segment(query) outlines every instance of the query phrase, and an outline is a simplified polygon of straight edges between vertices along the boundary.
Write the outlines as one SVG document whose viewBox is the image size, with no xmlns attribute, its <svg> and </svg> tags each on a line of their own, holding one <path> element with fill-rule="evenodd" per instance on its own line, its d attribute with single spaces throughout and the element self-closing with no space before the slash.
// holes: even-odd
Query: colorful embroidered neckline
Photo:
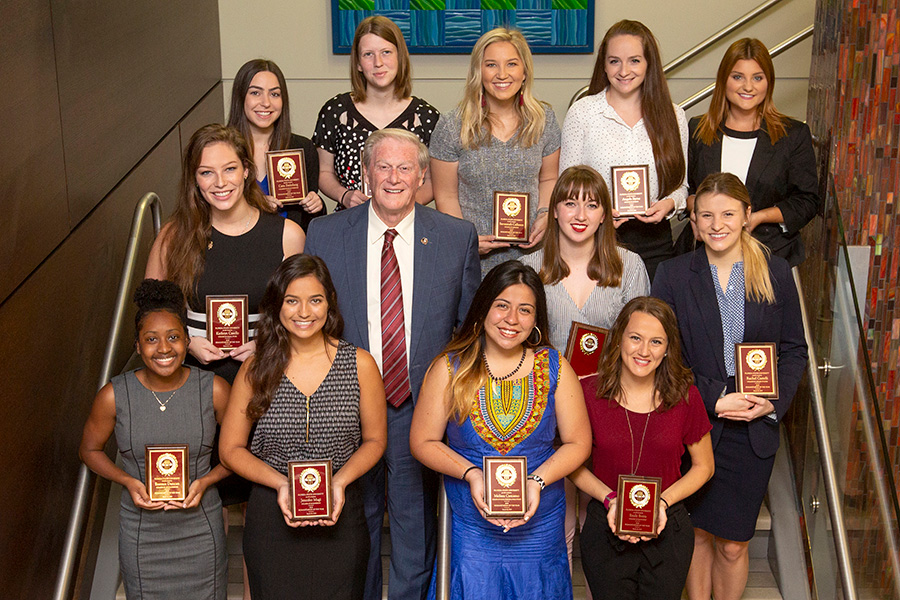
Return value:
<svg viewBox="0 0 900 600">
<path fill-rule="evenodd" d="M 526 377 L 518 380 L 498 382 L 488 381 L 486 386 L 480 387 L 470 418 L 471 424 L 480 437 L 502 455 L 506 454 L 534 431 L 540 423 L 547 405 L 550 381 L 549 362 L 549 352 L 546 348 L 535 352 L 533 371 Z"/>
</svg>

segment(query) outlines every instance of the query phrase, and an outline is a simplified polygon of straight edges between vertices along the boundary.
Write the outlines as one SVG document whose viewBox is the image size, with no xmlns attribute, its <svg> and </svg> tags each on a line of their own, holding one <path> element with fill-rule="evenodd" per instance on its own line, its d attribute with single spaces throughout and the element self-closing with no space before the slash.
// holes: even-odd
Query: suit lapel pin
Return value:
<svg viewBox="0 0 900 600">
<path fill-rule="evenodd" d="M 427 245 L 429 241 L 427 237 L 423 237 L 420 241 L 422 245 Z"/>
</svg>

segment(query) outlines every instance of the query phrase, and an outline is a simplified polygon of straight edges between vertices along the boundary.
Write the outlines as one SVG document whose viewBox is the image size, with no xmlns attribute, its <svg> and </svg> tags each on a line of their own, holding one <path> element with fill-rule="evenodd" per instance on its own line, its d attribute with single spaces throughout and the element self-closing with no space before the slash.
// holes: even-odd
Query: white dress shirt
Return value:
<svg viewBox="0 0 900 600">
<path fill-rule="evenodd" d="M 381 312 L 381 255 L 384 242 L 384 234 L 389 227 L 377 216 L 370 201 L 368 211 L 367 247 L 366 262 L 367 316 L 369 344 L 369 351 L 383 374 Z M 398 232 L 393 241 L 393 246 L 400 272 L 403 301 L 404 328 L 406 349 L 407 365 L 409 364 L 410 350 L 412 297 L 413 291 L 414 209 L 394 229 Z"/>
</svg>

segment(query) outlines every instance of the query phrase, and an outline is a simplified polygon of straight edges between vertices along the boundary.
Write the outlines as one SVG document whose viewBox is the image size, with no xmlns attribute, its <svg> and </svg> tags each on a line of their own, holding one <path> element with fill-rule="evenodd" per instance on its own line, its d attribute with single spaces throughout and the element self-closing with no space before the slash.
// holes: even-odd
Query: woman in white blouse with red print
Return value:
<svg viewBox="0 0 900 600">
<path fill-rule="evenodd" d="M 575 103 L 568 112 L 562 131 L 560 170 L 579 164 L 591 166 L 603 175 L 612 190 L 611 167 L 648 164 L 647 187 L 650 205 L 645 214 L 615 221 L 619 240 L 626 247 L 641 255 L 651 280 L 659 263 L 673 256 L 671 229 L 667 220 L 685 207 L 687 194 L 685 158 L 688 140 L 688 129 L 683 110 L 672 103 L 664 76 L 657 42 L 647 27 L 636 21 L 622 20 L 609 29 L 600 45 L 588 96 Z"/>
</svg>

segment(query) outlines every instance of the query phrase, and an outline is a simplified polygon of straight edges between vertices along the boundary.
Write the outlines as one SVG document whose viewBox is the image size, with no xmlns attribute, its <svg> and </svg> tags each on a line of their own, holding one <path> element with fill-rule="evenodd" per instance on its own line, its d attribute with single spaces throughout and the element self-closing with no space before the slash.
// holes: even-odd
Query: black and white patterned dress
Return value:
<svg viewBox="0 0 900 600">
<path fill-rule="evenodd" d="M 365 118 L 357 109 L 351 98 L 350 93 L 346 92 L 331 98 L 322 108 L 319 114 L 313 139 L 316 146 L 325 150 L 334 156 L 334 172 L 342 186 L 348 189 L 362 189 L 360 153 L 369 135 L 379 129 Z M 420 98 L 412 97 L 411 102 L 386 128 L 399 128 L 413 132 L 427 147 L 440 115 L 439 111 Z M 344 209 L 342 205 L 338 204 L 336 210 Z"/>
<path fill-rule="evenodd" d="M 275 490 L 254 484 L 247 510 L 243 541 L 243 548 L 253 600 L 304 598 L 362 598 L 369 551 L 369 534 L 364 516 L 362 498 L 356 481 L 345 489 L 345 503 L 337 524 L 331 527 L 315 526 L 291 528 L 285 523 L 277 503 Z M 341 340 L 328 374 L 314 393 L 306 397 L 284 374 L 268 410 L 258 421 L 250 448 L 253 454 L 281 473 L 286 474 L 288 461 L 332 459 L 334 473 L 341 469 L 362 443 L 359 410 L 360 389 L 357 368 L 356 347 Z"/>
</svg>

